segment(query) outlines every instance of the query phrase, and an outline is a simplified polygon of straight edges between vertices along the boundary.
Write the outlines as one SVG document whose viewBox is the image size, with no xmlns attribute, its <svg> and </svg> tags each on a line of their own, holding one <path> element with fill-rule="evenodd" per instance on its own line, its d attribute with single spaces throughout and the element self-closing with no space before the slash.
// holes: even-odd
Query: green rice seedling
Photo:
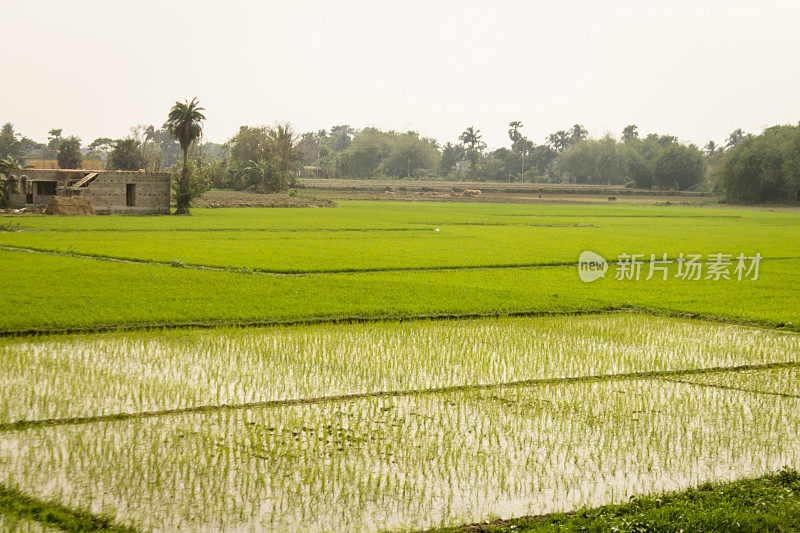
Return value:
<svg viewBox="0 0 800 533">
<path fill-rule="evenodd" d="M 489 516 L 507 517 L 558 511 L 622 501 L 637 493 L 684 488 L 705 481 L 759 475 L 784 465 L 799 466 L 800 411 L 796 402 L 773 396 L 757 396 L 650 379 L 527 386 L 522 388 L 355 400 L 346 402 L 233 410 L 141 420 L 33 428 L 23 432 L 0 432 L 0 469 L 8 482 L 43 499 L 55 497 L 75 506 L 91 501 L 93 512 L 113 513 L 121 523 L 152 529 L 198 528 L 288 530 L 379 530 L 403 527 L 419 528 L 479 521 Z"/>
<path fill-rule="evenodd" d="M 0 340 L 0 380 L 13 392 L 0 398 L 0 424 L 39 419 L 79 417 L 220 405 L 319 398 L 352 394 L 421 391 L 440 388 L 480 386 L 538 379 L 659 371 L 671 371 L 795 361 L 800 350 L 800 338 L 797 334 L 630 314 L 613 314 L 581 317 L 517 318 L 234 329 L 158 331 Z"/>
</svg>

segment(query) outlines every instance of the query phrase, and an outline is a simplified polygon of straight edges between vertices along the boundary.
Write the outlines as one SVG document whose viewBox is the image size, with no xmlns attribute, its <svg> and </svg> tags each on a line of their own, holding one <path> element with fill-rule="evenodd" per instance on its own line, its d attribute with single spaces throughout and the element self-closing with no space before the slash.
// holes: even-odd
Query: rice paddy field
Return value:
<svg viewBox="0 0 800 533">
<path fill-rule="evenodd" d="M 0 287 L 4 311 L 0 317 L 0 488 L 18 497 L 113 521 L 116 528 L 132 530 L 347 531 L 410 531 L 603 506 L 637 496 L 759 476 L 800 465 L 800 213 L 712 207 L 344 202 L 337 208 L 194 209 L 192 217 L 0 217 Z M 621 254 L 666 255 L 665 271 L 648 279 L 615 279 L 613 264 Z M 611 264 L 606 276 L 588 284 L 580 280 L 576 263 L 585 249 L 601 254 Z M 16 511 L 0 499 L 0 528 L 45 529 L 48 521 Z M 699 254 L 705 270 L 698 280 L 681 279 L 679 255 Z M 739 279 L 733 270 L 738 255 L 762 257 L 758 275 Z M 708 276 L 712 253 L 734 257 L 728 278 Z"/>
</svg>

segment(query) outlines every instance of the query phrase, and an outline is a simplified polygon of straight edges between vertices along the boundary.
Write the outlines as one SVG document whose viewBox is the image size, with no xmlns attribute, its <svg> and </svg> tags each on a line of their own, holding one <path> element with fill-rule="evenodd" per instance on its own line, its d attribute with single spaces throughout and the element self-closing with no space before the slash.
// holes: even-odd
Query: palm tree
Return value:
<svg viewBox="0 0 800 533">
<path fill-rule="evenodd" d="M 517 141 L 520 137 L 519 129 L 524 125 L 521 121 L 513 121 L 508 124 L 510 128 L 508 132 L 509 136 L 512 141 L 512 143 Z"/>
<path fill-rule="evenodd" d="M 279 179 L 278 189 L 283 189 L 290 185 L 294 185 L 295 180 L 292 171 L 297 170 L 299 164 L 302 159 L 302 152 L 298 147 L 296 141 L 297 139 L 289 123 L 283 123 L 270 130 L 269 135 L 272 142 L 272 157 L 275 169 L 277 170 Z"/>
<path fill-rule="evenodd" d="M 707 155 L 710 156 L 714 155 L 717 151 L 718 147 L 715 141 L 711 140 L 706 144 L 705 149 L 707 151 Z"/>
<path fill-rule="evenodd" d="M 579 124 L 575 124 L 570 130 L 571 141 L 574 142 L 584 140 L 588 137 L 588 132 L 583 126 Z"/>
<path fill-rule="evenodd" d="M 203 114 L 204 108 L 200 107 L 196 97 L 191 102 L 187 101 L 182 103 L 177 101 L 170 110 L 165 126 L 168 130 L 171 136 L 179 142 L 183 155 L 183 165 L 181 175 L 176 188 L 176 214 L 188 214 L 191 197 L 189 193 L 189 170 L 187 165 L 189 147 L 202 136 L 202 122 L 206 119 Z"/>
<path fill-rule="evenodd" d="M 479 144 L 481 140 L 480 130 L 475 130 L 473 126 L 469 126 L 459 137 L 459 139 L 464 145 L 468 145 L 470 150 L 474 151 Z"/>
<path fill-rule="evenodd" d="M 549 135 L 548 140 L 557 152 L 562 152 L 570 143 L 570 136 L 567 132 L 563 130 L 559 130 L 558 132 Z"/>
<path fill-rule="evenodd" d="M 463 145 L 468 146 L 468 151 L 470 163 L 470 173 L 474 175 L 477 171 L 478 158 L 478 151 L 486 145 L 481 140 L 480 130 L 475 130 L 473 126 L 469 126 L 459 137 L 459 139 Z"/>
<path fill-rule="evenodd" d="M 631 142 L 638 138 L 639 134 L 638 133 L 638 126 L 631 124 L 622 129 L 622 138 L 623 142 Z"/>
<path fill-rule="evenodd" d="M 726 148 L 730 149 L 730 150 L 734 149 L 737 145 L 743 141 L 745 137 L 743 130 L 740 127 L 731 133 L 727 140 L 726 144 Z"/>
</svg>

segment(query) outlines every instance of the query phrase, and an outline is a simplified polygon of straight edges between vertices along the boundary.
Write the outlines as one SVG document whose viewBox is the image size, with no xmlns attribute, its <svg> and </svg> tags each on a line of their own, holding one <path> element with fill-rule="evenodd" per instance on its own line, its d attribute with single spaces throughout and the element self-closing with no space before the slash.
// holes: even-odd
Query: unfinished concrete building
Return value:
<svg viewBox="0 0 800 533">
<path fill-rule="evenodd" d="M 80 197 L 88 200 L 96 212 L 102 214 L 170 214 L 170 175 L 166 173 L 154 173 L 139 171 L 45 170 L 33 169 L 25 169 L 12 173 L 12 177 L 17 181 L 16 192 L 9 197 L 11 208 L 32 207 L 36 208 L 45 207 L 53 196 Z"/>
</svg>

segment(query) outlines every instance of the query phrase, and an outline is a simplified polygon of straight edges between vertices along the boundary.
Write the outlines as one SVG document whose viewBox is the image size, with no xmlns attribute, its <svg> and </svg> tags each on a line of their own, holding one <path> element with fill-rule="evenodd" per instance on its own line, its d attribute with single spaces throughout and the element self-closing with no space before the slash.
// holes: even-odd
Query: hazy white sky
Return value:
<svg viewBox="0 0 800 533">
<path fill-rule="evenodd" d="M 300 132 L 346 123 L 358 128 L 369 125 L 400 130 L 414 129 L 443 141 L 454 141 L 466 126 L 475 125 L 492 148 L 508 144 L 507 122 L 521 119 L 527 136 L 540 144 L 548 133 L 581 122 L 593 135 L 618 134 L 627 123 L 638 123 L 640 132 L 670 133 L 690 142 L 722 141 L 737 126 L 757 133 L 763 126 L 800 121 L 800 3 L 795 0 L 651 1 L 642 0 L 570 1 L 291 1 L 74 1 L 0 0 L 0 11 L 4 80 L 0 86 L 0 123 L 10 121 L 26 136 L 41 140 L 56 126 L 89 142 L 98 136 L 123 137 L 134 123 L 162 124 L 173 101 L 197 96 L 207 109 L 206 140 L 225 141 L 241 126 L 290 120 Z"/>
</svg>

